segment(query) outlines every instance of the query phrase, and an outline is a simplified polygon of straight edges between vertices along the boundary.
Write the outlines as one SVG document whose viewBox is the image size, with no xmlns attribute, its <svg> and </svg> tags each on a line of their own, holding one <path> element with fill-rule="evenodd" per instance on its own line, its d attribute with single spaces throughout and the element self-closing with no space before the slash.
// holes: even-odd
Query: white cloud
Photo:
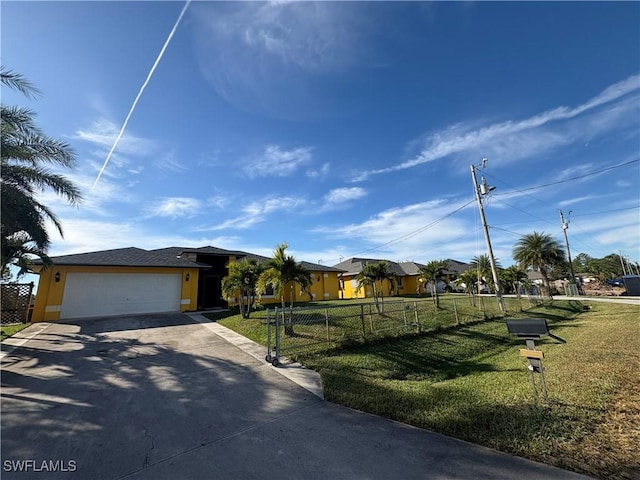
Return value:
<svg viewBox="0 0 640 480">
<path fill-rule="evenodd" d="M 355 201 L 368 195 L 364 188 L 356 187 L 340 187 L 342 188 L 337 188 L 330 191 L 324 196 L 323 201 L 324 201 L 323 210 L 333 210 L 347 207 L 350 202 Z"/>
<path fill-rule="evenodd" d="M 558 202 L 558 206 L 565 207 L 570 205 L 579 204 L 588 201 L 596 199 L 600 199 L 610 197 L 614 194 L 602 194 L 598 195 L 592 194 L 591 195 L 587 195 L 574 198 L 568 199 Z"/>
<path fill-rule="evenodd" d="M 345 225 L 330 225 L 316 228 L 313 232 L 323 234 L 329 239 L 338 239 L 355 241 L 361 246 L 361 250 L 376 249 L 370 256 L 377 257 L 386 257 L 390 259 L 411 258 L 418 252 L 437 248 L 458 237 L 473 235 L 474 228 L 465 221 L 454 216 L 443 218 L 454 210 L 463 206 L 465 201 L 435 200 L 385 210 L 360 223 Z M 474 207 L 469 203 L 469 209 Z"/>
<path fill-rule="evenodd" d="M 376 169 L 354 174 L 353 181 L 361 181 L 372 175 L 382 174 L 412 168 L 426 163 L 462 153 L 479 156 L 489 155 L 493 163 L 508 163 L 519 159 L 533 157 L 560 146 L 591 138 L 613 130 L 630 127 L 638 129 L 638 96 L 637 92 L 640 88 L 640 75 L 634 75 L 625 80 L 611 86 L 585 103 L 574 108 L 563 106 L 549 110 L 520 121 L 506 121 L 479 128 L 475 128 L 462 124 L 453 125 L 443 130 L 426 135 L 425 146 L 421 152 L 408 160 L 386 168 Z"/>
<path fill-rule="evenodd" d="M 148 213 L 149 217 L 165 217 L 169 218 L 190 217 L 195 216 L 202 206 L 202 202 L 198 199 L 187 197 L 166 197 L 160 199 L 146 209 Z"/>
<path fill-rule="evenodd" d="M 131 181 L 126 183 L 113 181 L 109 176 L 103 178 L 101 182 L 92 189 L 92 185 L 95 179 L 94 169 L 89 167 L 89 171 L 67 170 L 61 172 L 64 176 L 80 189 L 83 199 L 78 206 L 69 205 L 64 198 L 59 196 L 50 190 L 39 193 L 38 200 L 53 210 L 56 214 L 61 215 L 69 214 L 107 217 L 116 215 L 113 208 L 115 204 L 136 204 L 139 200 L 137 194 L 129 185 Z"/>
<path fill-rule="evenodd" d="M 286 150 L 277 145 L 268 145 L 263 154 L 245 166 L 244 171 L 251 177 L 263 177 L 270 176 L 283 177 L 291 175 L 301 167 L 308 163 L 311 159 L 312 147 L 302 147 Z"/>
<path fill-rule="evenodd" d="M 306 204 L 306 200 L 298 197 L 283 196 L 285 197 L 268 197 L 260 200 L 254 201 L 242 207 L 242 215 L 231 219 L 226 220 L 216 225 L 196 228 L 195 231 L 213 231 L 229 229 L 248 229 L 260 223 L 267 221 L 272 214 L 285 211 L 291 211 Z"/>
<path fill-rule="evenodd" d="M 176 157 L 176 154 L 174 150 L 169 150 L 158 156 L 155 162 L 156 166 L 161 169 L 170 171 L 175 172 L 181 172 L 187 170 L 186 165 Z"/>
<path fill-rule="evenodd" d="M 98 119 L 92 123 L 90 127 L 77 130 L 72 138 L 85 141 L 104 148 L 106 150 L 105 155 L 112 146 L 119 132 L 119 128 L 112 122 L 106 119 Z M 131 133 L 126 133 L 121 139 L 118 145 L 117 151 L 124 155 L 134 155 L 139 156 L 146 155 L 155 149 L 154 143 L 150 140 L 138 137 Z"/>
<path fill-rule="evenodd" d="M 55 256 L 131 247 L 146 249 L 153 249 L 173 246 L 196 247 L 211 245 L 222 248 L 246 250 L 241 239 L 233 236 L 197 237 L 191 234 L 187 236 L 154 232 L 135 222 L 117 222 L 89 220 L 69 217 L 61 218 L 64 228 L 64 240 L 50 227 L 52 242 L 50 255 Z"/>
<path fill-rule="evenodd" d="M 202 74 L 221 97 L 237 108 L 280 118 L 312 118 L 328 108 L 326 103 L 337 104 L 329 93 L 319 102 L 320 89 L 310 87 L 309 81 L 320 75 L 325 79 L 338 81 L 340 75 L 351 68 L 375 62 L 370 59 L 382 55 L 365 40 L 369 32 L 375 32 L 373 22 L 357 13 L 355 6 L 342 2 L 312 2 L 242 3 L 199 2 L 192 7 L 196 36 L 196 53 Z"/>
<path fill-rule="evenodd" d="M 330 168 L 330 163 L 325 163 L 318 169 L 314 169 L 312 168 L 308 169 L 306 173 L 307 177 L 312 178 L 320 178 L 325 177 L 329 174 Z"/>
<path fill-rule="evenodd" d="M 224 209 L 230 203 L 230 199 L 227 197 L 220 195 L 216 195 L 207 199 L 207 204 L 214 207 L 218 209 Z"/>
</svg>

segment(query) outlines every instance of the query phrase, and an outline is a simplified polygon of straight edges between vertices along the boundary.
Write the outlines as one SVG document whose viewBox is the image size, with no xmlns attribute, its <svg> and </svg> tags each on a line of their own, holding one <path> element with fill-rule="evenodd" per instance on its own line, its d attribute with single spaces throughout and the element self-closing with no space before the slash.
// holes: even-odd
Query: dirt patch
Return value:
<svg viewBox="0 0 640 480">
<path fill-rule="evenodd" d="M 602 296 L 618 296 L 623 295 L 627 290 L 623 287 L 615 287 L 603 282 L 597 281 L 590 281 L 592 282 L 581 284 L 585 295 Z"/>
</svg>

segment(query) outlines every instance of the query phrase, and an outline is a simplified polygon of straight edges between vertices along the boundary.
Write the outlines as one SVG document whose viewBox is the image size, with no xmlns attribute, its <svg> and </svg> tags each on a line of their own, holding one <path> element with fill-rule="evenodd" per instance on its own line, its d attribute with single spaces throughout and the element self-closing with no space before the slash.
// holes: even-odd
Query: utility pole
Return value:
<svg viewBox="0 0 640 480">
<path fill-rule="evenodd" d="M 623 275 L 627 275 L 627 274 L 624 261 L 622 254 L 622 253 L 619 249 L 619 259 L 620 259 L 623 271 Z"/>
<path fill-rule="evenodd" d="M 565 240 L 567 250 L 568 260 L 570 268 L 571 276 L 573 284 L 577 284 L 571 257 L 569 244 L 567 232 L 569 223 L 569 221 L 565 219 L 562 210 L 560 211 L 561 224 Z M 567 214 L 570 215 L 571 211 Z"/>
<path fill-rule="evenodd" d="M 506 310 L 502 296 L 501 289 L 498 279 L 496 263 L 494 257 L 492 248 L 487 224 L 482 203 L 481 195 L 484 196 L 496 187 L 488 187 L 484 178 L 482 180 L 482 184 L 478 186 L 475 169 L 476 165 L 471 165 L 471 171 L 475 194 L 482 222 L 490 262 L 497 300 L 501 312 L 506 312 Z M 487 159 L 483 157 L 482 166 L 484 169 Z"/>
</svg>

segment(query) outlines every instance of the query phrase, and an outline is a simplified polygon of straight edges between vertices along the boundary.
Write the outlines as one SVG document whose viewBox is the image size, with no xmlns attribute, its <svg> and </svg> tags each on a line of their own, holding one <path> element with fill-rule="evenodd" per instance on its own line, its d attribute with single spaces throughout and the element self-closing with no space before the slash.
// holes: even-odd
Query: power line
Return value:
<svg viewBox="0 0 640 480">
<path fill-rule="evenodd" d="M 447 218 L 459 212 L 475 201 L 473 198 L 461 206 L 432 222 L 404 235 L 391 240 L 387 242 L 370 248 L 353 254 L 346 257 L 347 258 L 352 258 L 370 252 L 382 249 L 382 248 L 413 237 L 431 228 Z"/>
<path fill-rule="evenodd" d="M 352 258 L 367 253 L 382 249 L 382 248 L 413 237 L 433 227 L 442 221 L 464 209 L 475 200 L 471 198 L 468 202 L 438 219 L 413 231 L 384 243 L 358 252 L 346 257 L 340 258 Z M 504 193 L 493 193 L 492 196 L 495 197 L 516 193 L 525 193 L 528 191 L 555 185 L 594 175 L 635 163 L 640 162 L 640 158 L 570 178 L 564 180 Z M 541 222 L 553 224 L 553 220 L 541 218 L 500 199 L 495 199 L 500 203 L 504 204 L 529 216 Z M 640 208 L 640 205 L 636 206 L 581 214 L 572 215 L 573 217 L 597 215 Z M 521 234 L 500 228 L 495 225 L 490 225 L 490 228 L 501 230 L 514 235 L 521 236 Z M 488 176 L 498 181 L 511 188 L 515 187 L 492 175 L 486 174 Z M 528 196 L 555 209 L 557 207 L 541 200 L 527 193 Z M 499 225 L 510 225 L 530 222 L 512 222 Z M 467 236 L 467 234 L 450 241 L 455 241 Z M 589 234 L 576 225 L 582 232 L 590 236 Z M 476 227 L 475 234 L 479 231 Z M 580 239 L 578 243 L 583 243 Z M 340 259 L 332 259 L 335 260 L 340 261 Z"/>
<path fill-rule="evenodd" d="M 493 194 L 496 196 L 509 195 L 507 194 L 520 193 L 535 190 L 561 184 L 595 175 L 618 168 L 639 162 L 640 158 L 638 158 L 626 162 L 583 174 L 558 181 L 527 188 L 515 190 L 510 192 L 499 193 Z M 495 179 L 512 188 L 517 188 L 489 174 L 485 174 Z"/>
<path fill-rule="evenodd" d="M 611 213 L 621 211 L 636 209 L 640 208 L 640 204 L 636 206 L 623 208 L 608 210 L 596 212 L 581 214 L 572 214 L 572 217 L 584 216 L 599 215 L 597 214 Z"/>
</svg>

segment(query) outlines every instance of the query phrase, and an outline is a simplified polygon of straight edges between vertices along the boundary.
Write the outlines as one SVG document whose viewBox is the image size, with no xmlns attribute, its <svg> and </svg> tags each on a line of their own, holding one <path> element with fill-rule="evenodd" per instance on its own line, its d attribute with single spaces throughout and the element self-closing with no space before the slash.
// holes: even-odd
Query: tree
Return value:
<svg viewBox="0 0 640 480">
<path fill-rule="evenodd" d="M 257 285 L 258 279 L 265 267 L 254 259 L 242 259 L 242 260 L 231 262 L 228 266 L 229 273 L 222 281 L 222 293 L 226 299 L 236 298 L 242 318 L 250 318 L 250 314 L 257 292 Z"/>
<path fill-rule="evenodd" d="M 423 281 L 431 285 L 431 291 L 435 304 L 436 308 L 440 308 L 437 284 L 445 277 L 445 273 L 448 268 L 448 260 L 433 260 L 420 268 L 420 271 Z"/>
<path fill-rule="evenodd" d="M 384 282 L 387 281 L 391 285 L 391 289 L 394 290 L 397 288 L 397 278 L 395 274 L 389 270 L 390 262 L 382 260 L 364 265 L 362 270 L 356 277 L 357 284 L 356 291 L 359 291 L 367 286 L 371 286 L 373 291 L 376 309 L 379 314 L 384 309 Z"/>
<path fill-rule="evenodd" d="M 476 256 L 472 258 L 469 264 L 469 270 L 476 272 L 476 282 L 481 281 L 491 286 L 491 282 L 487 279 L 492 279 L 492 274 L 491 263 L 488 255 L 482 254 L 483 255 Z M 499 262 L 496 260 L 496 268 L 500 269 L 502 268 Z M 495 291 L 495 286 L 489 290 Z"/>
<path fill-rule="evenodd" d="M 525 271 L 520 268 L 516 265 L 513 265 L 509 267 L 500 271 L 500 276 L 508 288 L 504 288 L 504 291 L 507 292 L 511 291 L 515 293 L 519 301 L 520 299 L 520 289 L 522 282 L 523 282 L 529 279 Z"/>
<path fill-rule="evenodd" d="M 257 282 L 257 287 L 259 295 L 263 294 L 270 285 L 273 289 L 275 294 L 281 298 L 283 314 L 286 307 L 285 298 L 287 287 L 290 292 L 290 297 L 291 309 L 293 309 L 294 295 L 294 289 L 296 284 L 300 286 L 302 292 L 308 292 L 312 282 L 312 278 L 311 274 L 301 263 L 297 262 L 294 257 L 286 254 L 287 244 L 284 243 L 276 247 L 272 260 L 267 261 L 266 268 L 260 275 Z M 285 319 L 285 335 L 294 335 L 292 318 L 289 318 L 288 323 Z"/>
<path fill-rule="evenodd" d="M 611 254 L 599 259 L 592 259 L 588 264 L 588 271 L 597 277 L 602 281 L 619 277 L 623 275 L 622 260 L 619 254 Z"/>
<path fill-rule="evenodd" d="M 549 296 L 551 291 L 549 279 L 549 271 L 555 265 L 564 261 L 565 256 L 564 251 L 560 244 L 548 234 L 534 232 L 520 238 L 513 249 L 513 257 L 521 268 L 530 268 L 540 271 L 547 294 Z"/>
<path fill-rule="evenodd" d="M 587 273 L 589 270 L 589 266 L 593 258 L 585 253 L 580 253 L 574 258 L 572 262 L 574 269 L 575 273 Z"/>
<path fill-rule="evenodd" d="M 1 104 L 0 143 L 0 173 L 1 191 L 0 195 L 1 215 L 0 235 L 1 269 L 3 276 L 7 273 L 9 265 L 20 266 L 20 273 L 27 272 L 31 256 L 39 257 L 47 267 L 51 262 L 47 254 L 51 239 L 46 229 L 46 221 L 51 221 L 60 234 L 63 235 L 61 223 L 51 209 L 36 200 L 36 196 L 46 190 L 50 190 L 63 197 L 72 205 L 77 205 L 81 200 L 80 190 L 69 180 L 46 167 L 50 165 L 70 168 L 75 165 L 75 154 L 68 144 L 46 136 L 36 126 L 34 120 L 35 114 L 31 110 L 19 107 L 9 107 Z M 36 97 L 40 92 L 22 76 L 0 66 L 0 79 L 3 85 L 19 91 L 29 97 Z"/>
</svg>

